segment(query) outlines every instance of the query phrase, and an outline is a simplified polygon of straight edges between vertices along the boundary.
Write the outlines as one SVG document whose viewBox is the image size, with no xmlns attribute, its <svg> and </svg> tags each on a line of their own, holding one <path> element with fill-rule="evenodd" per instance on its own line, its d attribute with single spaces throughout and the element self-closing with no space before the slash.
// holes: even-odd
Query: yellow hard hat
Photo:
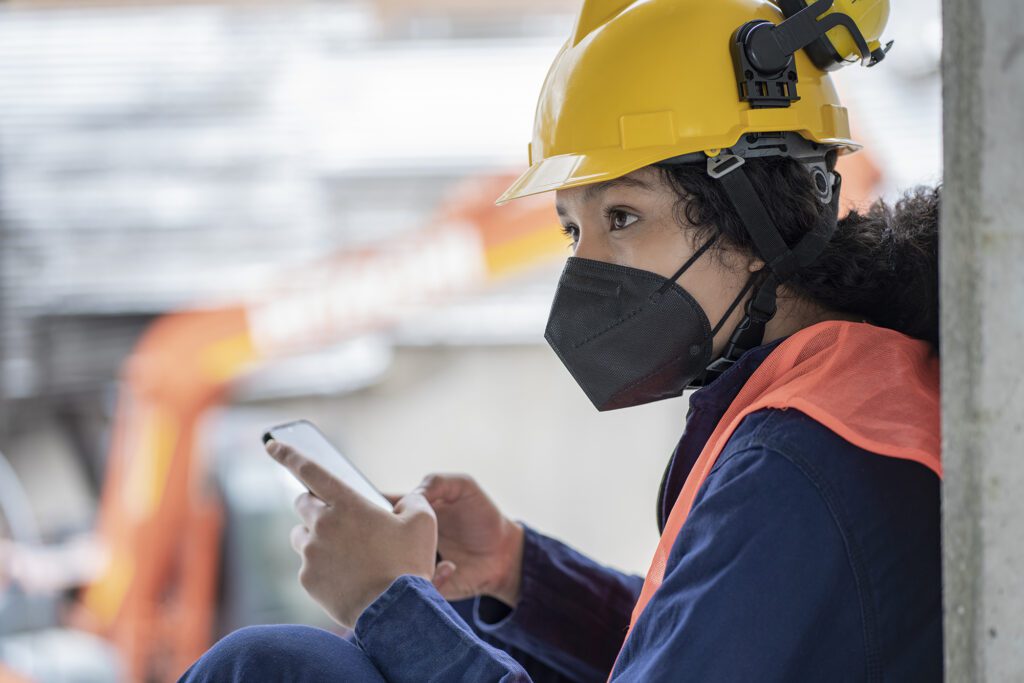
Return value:
<svg viewBox="0 0 1024 683">
<path fill-rule="evenodd" d="M 570 38 L 557 55 L 541 90 L 529 152 L 530 167 L 496 200 L 498 204 L 523 196 L 608 180 L 669 158 L 701 151 L 712 158 L 748 133 L 791 131 L 812 142 L 848 153 L 861 147 L 850 138 L 848 117 L 826 70 L 840 65 L 856 52 L 870 66 L 885 56 L 878 39 L 888 17 L 888 0 L 782 0 L 585 0 Z"/>
</svg>

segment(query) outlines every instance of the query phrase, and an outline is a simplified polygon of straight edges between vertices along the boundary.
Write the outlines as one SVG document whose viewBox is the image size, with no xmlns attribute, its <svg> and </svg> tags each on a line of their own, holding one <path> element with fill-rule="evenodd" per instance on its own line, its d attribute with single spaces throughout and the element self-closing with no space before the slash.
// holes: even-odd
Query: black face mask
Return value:
<svg viewBox="0 0 1024 683">
<path fill-rule="evenodd" d="M 693 297 L 675 282 L 716 240 L 717 236 L 706 241 L 670 279 L 640 269 L 575 257 L 569 258 L 559 281 L 546 329 L 545 338 L 598 410 L 604 411 L 643 404 L 680 395 L 698 377 L 702 375 L 712 359 L 712 340 L 755 281 L 752 276 L 713 330 L 706 314 Z"/>
</svg>

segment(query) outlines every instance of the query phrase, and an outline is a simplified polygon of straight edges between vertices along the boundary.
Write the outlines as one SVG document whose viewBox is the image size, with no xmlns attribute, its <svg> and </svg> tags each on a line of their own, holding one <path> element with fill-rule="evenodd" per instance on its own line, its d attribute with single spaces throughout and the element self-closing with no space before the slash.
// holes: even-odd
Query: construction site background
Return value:
<svg viewBox="0 0 1024 683">
<path fill-rule="evenodd" d="M 473 473 L 509 513 L 619 568 L 642 573 L 657 541 L 653 502 L 663 469 L 683 427 L 685 399 L 598 415 L 542 340 L 544 323 L 561 262 L 569 253 L 547 198 L 504 213 L 490 205 L 505 181 L 524 167 L 539 82 L 572 23 L 575 1 L 379 0 L 375 2 L 92 2 L 0 1 L 0 538 L 40 547 L 38 586 L 15 586 L 0 578 L 0 674 L 41 681 L 173 680 L 197 648 L 242 625 L 280 621 L 331 625 L 294 580 L 298 562 L 287 543 L 295 488 L 259 447 L 262 428 L 296 417 L 312 418 L 382 490 L 404 492 L 431 470 Z M 894 2 L 890 31 L 897 43 L 882 68 L 843 70 L 834 76 L 866 152 L 849 159 L 846 203 L 856 205 L 942 178 L 939 0 Z M 185 566 L 173 559 L 194 536 L 203 563 Z M 151 562 L 120 558 L 144 537 Z M 69 587 L 68 557 L 82 566 Z M 184 624 L 201 632 L 169 639 Z"/>
</svg>

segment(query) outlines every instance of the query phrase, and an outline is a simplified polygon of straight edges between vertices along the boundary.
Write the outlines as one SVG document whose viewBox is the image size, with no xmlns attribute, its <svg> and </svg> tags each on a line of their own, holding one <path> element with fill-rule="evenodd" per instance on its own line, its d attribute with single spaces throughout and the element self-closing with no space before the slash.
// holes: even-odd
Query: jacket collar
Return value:
<svg viewBox="0 0 1024 683">
<path fill-rule="evenodd" d="M 691 395 L 684 431 L 666 468 L 658 493 L 657 510 L 660 531 L 689 473 L 715 428 L 742 388 L 765 359 L 786 338 L 784 337 L 746 351 L 731 367 L 713 381 L 697 390 Z"/>
<path fill-rule="evenodd" d="M 690 401 L 690 410 L 713 411 L 718 413 L 718 419 L 724 413 L 742 388 L 765 359 L 787 337 L 782 337 L 747 351 L 729 368 L 713 381 L 692 393 Z"/>
</svg>

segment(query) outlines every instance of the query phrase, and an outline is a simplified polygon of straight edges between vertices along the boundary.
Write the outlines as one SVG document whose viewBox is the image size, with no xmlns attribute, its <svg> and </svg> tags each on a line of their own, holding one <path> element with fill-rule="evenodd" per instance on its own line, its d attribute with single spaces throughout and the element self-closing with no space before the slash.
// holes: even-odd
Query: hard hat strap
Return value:
<svg viewBox="0 0 1024 683">
<path fill-rule="evenodd" d="M 791 132 L 750 134 L 743 137 L 732 147 L 710 157 L 704 152 L 689 153 L 661 161 L 656 165 L 667 168 L 704 162 L 709 176 L 720 183 L 753 243 L 755 251 L 766 265 L 753 274 L 712 333 L 713 337 L 745 295 L 753 288 L 753 293 L 746 305 L 746 315 L 733 331 L 724 354 L 709 365 L 704 376 L 695 385 L 707 383 L 725 371 L 746 351 L 763 343 L 765 328 L 777 311 L 776 293 L 778 286 L 815 261 L 832 237 L 837 223 L 841 176 L 828 168 L 823 149 Z M 808 167 L 815 181 L 819 201 L 829 204 L 832 218 L 823 220 L 791 248 L 785 242 L 743 167 L 747 158 L 771 157 L 776 156 L 790 157 Z"/>
<path fill-rule="evenodd" d="M 755 288 L 753 296 L 747 302 L 745 316 L 733 331 L 723 354 L 709 365 L 699 383 L 704 385 L 716 378 L 734 364 L 745 352 L 762 344 L 767 323 L 774 315 L 777 309 L 776 302 L 776 293 L 778 282 L 773 274 L 765 268 L 752 274 L 739 296 L 741 297 L 752 288 Z M 725 321 L 724 317 L 713 334 L 717 332 Z M 729 313 L 738 303 L 738 299 L 730 308 Z"/>
<path fill-rule="evenodd" d="M 712 330 L 710 335 L 713 339 L 723 327 L 732 313 L 742 302 L 749 291 L 757 285 L 761 271 L 757 271 L 750 276 L 738 294 L 727 308 L 726 311 Z M 747 315 L 750 316 L 750 309 L 754 299 L 752 298 L 747 304 Z"/>
<path fill-rule="evenodd" d="M 731 155 L 721 155 L 708 159 L 708 174 L 721 184 L 754 244 L 756 251 L 779 283 L 785 282 L 802 268 L 811 264 L 821 253 L 835 230 L 835 220 L 822 221 L 808 233 L 791 249 L 786 244 L 762 201 L 743 168 L 743 158 Z M 839 177 L 837 173 L 831 204 L 834 212 L 837 207 Z"/>
<path fill-rule="evenodd" d="M 791 249 L 787 246 L 743 168 L 743 157 L 722 154 L 707 160 L 708 175 L 720 182 L 753 242 L 757 253 L 766 265 L 752 276 L 741 295 L 751 287 L 755 277 L 760 279 L 746 307 L 746 315 L 733 332 L 724 354 L 707 368 L 703 383 L 709 382 L 727 369 L 748 350 L 762 344 L 767 323 L 773 318 L 777 310 L 777 287 L 793 277 L 800 269 L 809 265 L 821 254 L 836 228 L 835 220 L 823 221 L 806 235 Z M 837 173 L 830 204 L 834 217 L 837 211 L 841 177 Z"/>
</svg>

